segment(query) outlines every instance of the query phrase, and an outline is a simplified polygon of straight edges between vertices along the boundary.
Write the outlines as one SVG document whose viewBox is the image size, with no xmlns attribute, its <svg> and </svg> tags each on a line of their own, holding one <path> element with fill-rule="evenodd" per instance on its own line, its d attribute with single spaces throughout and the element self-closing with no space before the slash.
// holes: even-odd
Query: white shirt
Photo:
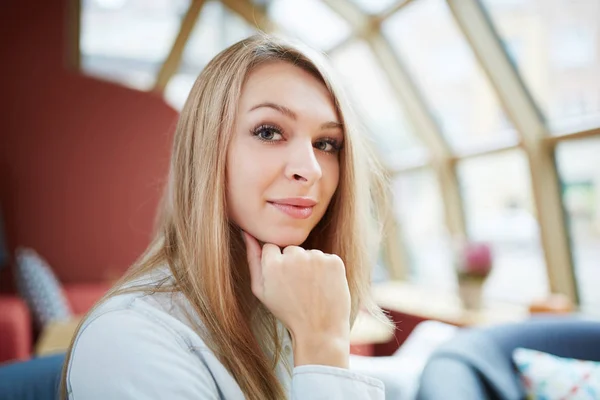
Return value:
<svg viewBox="0 0 600 400">
<path fill-rule="evenodd" d="M 186 315 L 192 307 L 181 293 L 155 293 L 147 294 L 140 292 L 112 297 L 95 309 L 83 324 L 75 340 L 67 374 L 68 400 L 110 399 L 115 400 L 135 399 L 212 400 L 242 400 L 244 396 L 238 384 L 194 330 Z M 284 329 L 282 358 L 275 371 L 290 399 L 297 400 L 359 400 L 384 400 L 384 387 L 381 381 L 346 369 L 317 365 L 304 365 L 293 368 L 291 376 L 285 365 L 293 366 L 293 353 L 290 337 Z"/>
</svg>

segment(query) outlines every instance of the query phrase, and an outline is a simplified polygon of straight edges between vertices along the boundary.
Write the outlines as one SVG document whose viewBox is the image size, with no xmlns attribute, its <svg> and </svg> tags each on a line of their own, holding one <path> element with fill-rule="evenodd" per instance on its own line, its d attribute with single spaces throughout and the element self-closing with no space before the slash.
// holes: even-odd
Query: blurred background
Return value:
<svg viewBox="0 0 600 400">
<path fill-rule="evenodd" d="M 492 268 L 483 285 L 483 301 L 525 307 L 552 294 L 560 294 L 577 308 L 592 313 L 600 307 L 600 43 L 600 0 L 55 0 L 37 3 L 9 1 L 2 13 L 2 140 L 0 144 L 0 191 L 7 253 L 21 246 L 30 246 L 46 259 L 59 281 L 68 284 L 115 280 L 147 245 L 160 192 L 166 176 L 170 140 L 178 114 L 198 73 L 220 50 L 260 30 L 293 36 L 326 54 L 342 79 L 348 94 L 391 177 L 395 218 L 388 232 L 375 273 L 375 283 L 400 282 L 415 290 L 452 295 L 458 292 L 456 243 L 484 243 L 489 249 Z M 0 289 L 8 293 L 14 291 L 12 267 L 0 270 Z"/>
<path fill-rule="evenodd" d="M 173 109 L 180 110 L 196 77 L 209 60 L 226 47 L 262 29 L 293 36 L 326 53 L 344 80 L 346 89 L 392 175 L 397 233 L 386 245 L 403 247 L 390 252 L 382 263 L 396 276 L 444 290 L 454 290 L 452 243 L 457 236 L 492 244 L 495 270 L 486 285 L 486 296 L 517 302 L 527 302 L 544 295 L 552 288 L 579 298 L 584 306 L 600 306 L 600 132 L 600 0 L 492 0 L 470 1 L 416 0 L 274 0 L 270 1 L 110 0 L 82 0 L 79 6 L 79 68 L 83 74 L 161 96 Z"/>
</svg>

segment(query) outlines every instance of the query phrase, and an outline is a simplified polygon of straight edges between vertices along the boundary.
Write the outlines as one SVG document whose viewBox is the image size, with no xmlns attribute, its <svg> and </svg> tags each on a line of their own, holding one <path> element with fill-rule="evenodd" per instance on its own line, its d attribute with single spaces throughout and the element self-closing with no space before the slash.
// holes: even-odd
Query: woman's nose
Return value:
<svg viewBox="0 0 600 400">
<path fill-rule="evenodd" d="M 316 157 L 315 151 L 312 143 L 303 143 L 301 144 L 290 147 L 290 150 L 286 167 L 285 174 L 288 179 L 304 183 L 309 186 L 311 185 L 320 179 L 322 175 L 322 169 Z"/>
</svg>

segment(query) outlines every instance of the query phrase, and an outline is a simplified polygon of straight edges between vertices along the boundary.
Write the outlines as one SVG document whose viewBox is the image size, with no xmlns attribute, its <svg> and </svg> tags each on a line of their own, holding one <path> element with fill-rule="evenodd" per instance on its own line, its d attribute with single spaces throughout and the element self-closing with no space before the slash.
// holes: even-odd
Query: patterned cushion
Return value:
<svg viewBox="0 0 600 400">
<path fill-rule="evenodd" d="M 34 322 L 38 328 L 42 328 L 51 321 L 60 320 L 68 320 L 72 315 L 68 302 L 62 291 L 61 285 L 48 265 L 46 261 L 39 256 L 34 250 L 26 248 L 19 248 L 16 252 L 16 277 L 18 290 L 27 303 L 33 318 Z"/>
<path fill-rule="evenodd" d="M 549 400 L 560 399 L 569 400 L 600 399 L 600 362 L 586 361 L 559 357 L 530 349 L 518 348 L 513 352 L 513 359 L 520 373 L 529 399 Z"/>
</svg>

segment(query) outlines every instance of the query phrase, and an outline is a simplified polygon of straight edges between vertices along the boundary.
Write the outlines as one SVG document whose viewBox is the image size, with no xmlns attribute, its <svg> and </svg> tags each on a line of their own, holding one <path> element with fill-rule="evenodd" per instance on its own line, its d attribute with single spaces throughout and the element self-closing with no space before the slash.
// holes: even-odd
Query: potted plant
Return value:
<svg viewBox="0 0 600 400">
<path fill-rule="evenodd" d="M 483 284 L 490 273 L 492 268 L 492 257 L 490 245 L 486 243 L 474 242 L 466 242 L 458 248 L 456 263 L 456 268 L 459 290 L 459 295 L 464 307 L 467 309 L 475 310 L 481 308 Z"/>
</svg>

